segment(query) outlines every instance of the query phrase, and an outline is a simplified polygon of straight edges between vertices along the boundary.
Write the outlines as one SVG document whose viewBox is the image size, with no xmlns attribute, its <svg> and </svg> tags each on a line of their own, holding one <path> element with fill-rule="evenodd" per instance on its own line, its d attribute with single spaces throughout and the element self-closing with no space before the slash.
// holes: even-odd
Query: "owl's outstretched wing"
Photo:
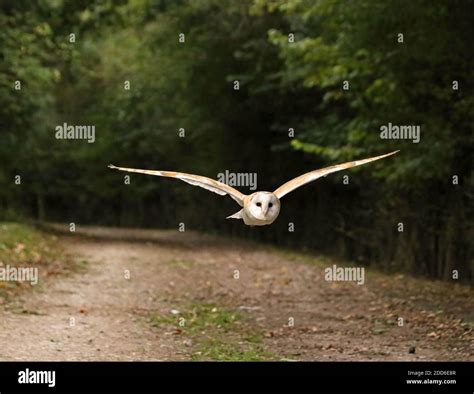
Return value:
<svg viewBox="0 0 474 394">
<path fill-rule="evenodd" d="M 164 171 L 151 170 L 117 167 L 113 165 L 109 165 L 108 167 L 114 169 L 127 172 L 140 173 L 150 175 L 167 177 L 176 178 L 192 185 L 201 187 L 205 189 L 221 195 L 225 195 L 227 194 L 231 197 L 242 207 L 244 203 L 242 199 L 246 196 L 234 188 L 218 181 L 202 176 L 178 172 Z"/>
<path fill-rule="evenodd" d="M 287 182 L 281 186 L 273 192 L 278 198 L 281 198 L 287 194 L 300 187 L 304 185 L 328 174 L 364 164 L 384 158 L 397 153 L 399 150 L 383 155 L 366 159 L 353 161 L 328 167 L 326 168 L 316 170 L 306 173 L 291 180 Z"/>
</svg>

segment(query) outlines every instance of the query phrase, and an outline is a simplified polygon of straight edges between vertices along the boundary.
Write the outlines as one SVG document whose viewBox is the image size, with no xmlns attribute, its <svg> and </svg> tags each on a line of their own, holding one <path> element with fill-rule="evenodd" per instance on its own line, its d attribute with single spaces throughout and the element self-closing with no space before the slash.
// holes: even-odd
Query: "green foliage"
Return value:
<svg viewBox="0 0 474 394">
<path fill-rule="evenodd" d="M 398 184 L 438 180 L 443 182 L 455 164 L 465 167 L 469 159 L 462 165 L 457 154 L 465 150 L 473 135 L 472 122 L 464 121 L 473 118 L 472 105 L 472 83 L 470 79 L 470 60 L 464 54 L 470 44 L 473 28 L 462 16 L 470 8 L 461 2 L 445 3 L 422 1 L 413 2 L 401 1 L 374 2 L 370 0 L 353 2 L 326 0 L 311 2 L 297 0 L 286 2 L 256 2 L 261 8 L 266 4 L 269 9 L 275 9 L 288 15 L 293 23 L 290 30 L 300 37 L 295 43 L 289 43 L 285 32 L 274 30 L 269 31 L 269 39 L 279 47 L 286 64 L 285 81 L 289 84 L 296 81 L 313 91 L 320 104 L 304 123 L 307 133 L 302 137 L 309 142 L 317 141 L 317 145 L 327 147 L 329 157 L 335 157 L 334 148 L 346 153 L 346 157 L 389 150 L 396 147 L 403 151 L 398 158 L 384 164 L 385 171 L 378 174 Z M 419 124 L 422 128 L 422 144 L 414 145 L 409 141 L 394 141 L 391 146 L 379 138 L 379 126 L 387 122 L 398 124 Z M 460 95 L 452 89 L 452 80 L 464 81 Z M 350 82 L 350 89 L 345 92 L 342 88 L 344 80 Z M 402 44 L 397 40 L 400 33 L 404 35 Z M 324 150 L 319 150 L 317 154 L 325 154 Z M 453 49 L 460 52 L 453 55 Z M 458 113 L 462 107 L 464 114 Z M 451 119 L 455 113 L 457 120 Z M 455 42 L 455 48 L 450 47 Z"/>
</svg>

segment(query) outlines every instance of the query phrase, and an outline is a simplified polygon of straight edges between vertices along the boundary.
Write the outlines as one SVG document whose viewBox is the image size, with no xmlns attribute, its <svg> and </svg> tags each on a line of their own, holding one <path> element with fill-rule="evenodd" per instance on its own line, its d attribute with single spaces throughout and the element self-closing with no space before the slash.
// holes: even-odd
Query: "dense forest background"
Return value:
<svg viewBox="0 0 474 394">
<path fill-rule="evenodd" d="M 39 220 L 140 227 L 175 228 L 182 222 L 189 229 L 220 233 L 331 254 L 388 271 L 402 271 L 450 280 L 455 269 L 463 282 L 473 279 L 473 212 L 474 42 L 474 1 L 392 0 L 388 1 L 280 0 L 42 0 L 26 1 L 0 0 L 0 220 Z M 279 219 L 272 225 L 254 229 L 224 218 L 238 210 L 234 201 L 174 180 L 135 175 L 125 184 L 123 174 L 108 170 L 107 164 L 140 168 L 182 171 L 216 178 L 218 173 L 229 171 L 258 173 L 258 190 L 271 190 L 300 173 L 336 163 L 383 154 L 399 148 L 400 154 L 367 166 L 329 176 L 286 196 Z M 96 126 L 96 142 L 55 139 L 55 126 L 64 124 Z M 389 123 L 400 125 L 421 125 L 421 141 L 380 139 L 380 126 Z"/>
</svg>

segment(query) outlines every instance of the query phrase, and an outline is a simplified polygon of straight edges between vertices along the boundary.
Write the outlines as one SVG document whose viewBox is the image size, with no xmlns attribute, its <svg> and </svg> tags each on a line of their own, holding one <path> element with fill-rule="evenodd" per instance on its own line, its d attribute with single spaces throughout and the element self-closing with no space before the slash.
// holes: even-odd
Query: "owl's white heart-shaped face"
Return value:
<svg viewBox="0 0 474 394">
<path fill-rule="evenodd" d="M 244 208 L 246 215 L 257 220 L 271 223 L 276 219 L 279 214 L 280 210 L 280 201 L 273 193 L 269 192 L 256 192 L 250 196 L 249 201 Z"/>
</svg>

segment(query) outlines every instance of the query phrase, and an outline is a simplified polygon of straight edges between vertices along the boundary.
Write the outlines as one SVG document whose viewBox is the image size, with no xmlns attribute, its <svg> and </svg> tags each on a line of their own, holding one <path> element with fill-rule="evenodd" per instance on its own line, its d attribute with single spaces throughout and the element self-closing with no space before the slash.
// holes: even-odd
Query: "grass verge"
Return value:
<svg viewBox="0 0 474 394">
<path fill-rule="evenodd" d="M 261 361 L 278 359 L 275 355 L 265 350 L 263 346 L 263 336 L 247 325 L 243 316 L 240 312 L 226 309 L 213 304 L 193 303 L 186 311 L 177 313 L 173 315 L 152 315 L 150 319 L 153 326 L 161 328 L 173 329 L 175 334 L 186 336 L 188 345 L 192 347 L 191 360 L 238 361 Z"/>
<path fill-rule="evenodd" d="M 6 304 L 22 291 L 34 288 L 40 288 L 45 277 L 67 273 L 85 267 L 83 262 L 77 263 L 66 257 L 59 245 L 57 236 L 41 231 L 30 225 L 25 224 L 0 222 L 0 269 L 6 270 L 7 267 L 24 268 L 37 268 L 38 276 L 38 284 L 34 285 L 26 281 L 14 281 L 0 280 L 0 304 Z"/>
</svg>

